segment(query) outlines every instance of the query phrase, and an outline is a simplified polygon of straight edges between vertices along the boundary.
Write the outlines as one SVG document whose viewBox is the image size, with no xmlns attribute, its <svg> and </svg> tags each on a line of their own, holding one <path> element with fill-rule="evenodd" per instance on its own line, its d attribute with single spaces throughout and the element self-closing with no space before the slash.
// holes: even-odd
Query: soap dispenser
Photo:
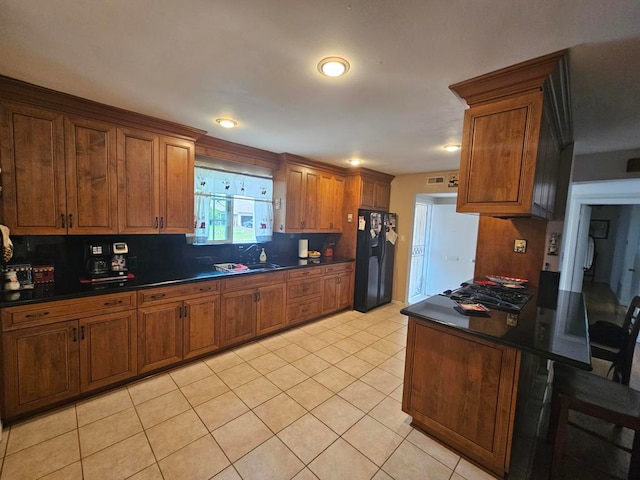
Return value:
<svg viewBox="0 0 640 480">
<path fill-rule="evenodd" d="M 265 250 L 263 247 L 262 250 L 259 256 L 259 259 L 261 263 L 265 263 L 267 259 L 267 254 L 266 256 Z"/>
</svg>

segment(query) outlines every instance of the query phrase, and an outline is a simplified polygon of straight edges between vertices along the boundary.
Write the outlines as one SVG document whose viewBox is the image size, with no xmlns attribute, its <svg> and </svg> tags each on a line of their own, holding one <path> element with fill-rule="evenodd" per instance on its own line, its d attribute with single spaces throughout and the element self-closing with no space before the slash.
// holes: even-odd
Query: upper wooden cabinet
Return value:
<svg viewBox="0 0 640 480">
<path fill-rule="evenodd" d="M 388 211 L 390 203 L 390 186 L 389 182 L 365 176 L 361 176 L 361 196 L 360 207 L 365 208 L 376 209 Z"/>
<path fill-rule="evenodd" d="M 127 233 L 190 233 L 193 229 L 193 186 L 194 140 L 203 135 L 203 131 L 89 101 L 0 76 L 0 159 L 2 175 L 4 222 L 14 235 L 104 234 Z"/>
<path fill-rule="evenodd" d="M 118 128 L 118 167 L 119 229 L 120 233 L 189 233 L 193 232 L 194 170 L 194 144 L 190 141 L 158 135 L 144 130 Z"/>
<path fill-rule="evenodd" d="M 566 51 L 561 51 L 450 86 L 451 90 L 466 101 L 470 108 L 465 111 L 457 205 L 458 212 L 473 212 L 503 217 L 526 216 L 553 218 L 560 150 L 571 143 Z"/>
<path fill-rule="evenodd" d="M 344 177 L 330 171 L 299 163 L 303 159 L 289 154 L 283 154 L 283 160 L 274 178 L 274 187 L 275 207 L 274 211 L 275 231 L 283 233 L 329 233 L 342 231 L 342 218 L 344 187 Z"/>
<path fill-rule="evenodd" d="M 116 146 L 115 125 L 76 116 L 65 116 L 58 112 L 15 103 L 2 103 L 2 130 L 1 134 L 4 199 L 3 205 L 5 221 L 14 234 L 106 234 L 117 233 Z"/>
</svg>

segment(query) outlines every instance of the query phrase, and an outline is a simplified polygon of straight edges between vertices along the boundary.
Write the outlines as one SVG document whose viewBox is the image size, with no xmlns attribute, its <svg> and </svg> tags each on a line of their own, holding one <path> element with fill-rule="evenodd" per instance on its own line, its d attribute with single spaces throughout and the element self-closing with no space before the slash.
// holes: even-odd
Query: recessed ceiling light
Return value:
<svg viewBox="0 0 640 480">
<path fill-rule="evenodd" d="M 348 160 L 348 164 L 349 163 L 353 166 L 361 165 L 362 161 L 358 159 L 350 159 L 352 160 Z"/>
<path fill-rule="evenodd" d="M 318 64 L 318 69 L 320 73 L 328 77 L 339 77 L 347 73 L 350 69 L 350 65 L 348 61 L 340 57 L 328 57 L 321 60 Z"/>
<path fill-rule="evenodd" d="M 238 122 L 234 120 L 226 118 L 220 118 L 216 119 L 216 121 L 221 127 L 230 129 L 236 127 L 238 124 Z"/>
<path fill-rule="evenodd" d="M 460 145 L 448 144 L 443 147 L 446 151 L 450 152 L 454 152 L 460 150 L 461 146 Z"/>
</svg>

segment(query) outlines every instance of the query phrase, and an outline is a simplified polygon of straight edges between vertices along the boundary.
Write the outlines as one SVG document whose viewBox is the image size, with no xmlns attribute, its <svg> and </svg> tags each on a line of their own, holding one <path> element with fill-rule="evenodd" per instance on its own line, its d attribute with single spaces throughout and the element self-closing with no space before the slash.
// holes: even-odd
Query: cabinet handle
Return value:
<svg viewBox="0 0 640 480">
<path fill-rule="evenodd" d="M 158 223 L 159 217 L 155 216 L 157 217 L 155 217 L 154 228 L 158 228 Z"/>
<path fill-rule="evenodd" d="M 184 308 L 184 318 L 188 318 L 187 317 L 189 313 L 189 307 L 185 305 Z"/>
<path fill-rule="evenodd" d="M 340 284 L 341 282 L 341 277 L 337 277 L 337 283 Z"/>
<path fill-rule="evenodd" d="M 165 297 L 165 294 L 163 293 L 161 294 L 156 294 L 150 295 L 150 297 L 149 298 L 153 300 L 154 299 L 159 299 Z"/>
<path fill-rule="evenodd" d="M 259 292 L 257 292 L 257 301 L 260 301 L 261 299 L 261 293 Z"/>
<path fill-rule="evenodd" d="M 46 311 L 45 312 L 41 312 L 32 314 L 29 314 L 25 315 L 25 318 L 38 318 L 49 315 L 50 312 Z"/>
<path fill-rule="evenodd" d="M 68 221 L 69 225 L 69 228 L 73 228 L 73 219 L 72 214 L 69 214 L 68 217 L 69 217 Z"/>
<path fill-rule="evenodd" d="M 206 292 L 211 290 L 211 289 L 210 285 L 209 287 L 203 287 L 199 288 L 199 291 L 202 292 Z"/>
<path fill-rule="evenodd" d="M 179 307 L 178 308 L 179 318 L 183 318 L 183 307 L 181 306 Z"/>
<path fill-rule="evenodd" d="M 77 328 L 73 327 L 72 330 L 72 340 L 74 343 L 77 342 Z"/>
<path fill-rule="evenodd" d="M 160 218 L 160 229 L 163 229 L 164 227 L 164 218 L 162 215 Z"/>
<path fill-rule="evenodd" d="M 64 213 L 62 213 L 60 214 L 61 218 L 61 228 L 66 228 L 65 223 L 65 217 Z"/>
<path fill-rule="evenodd" d="M 120 304 L 124 303 L 123 302 L 122 300 L 116 300 L 118 301 L 113 300 L 115 301 L 104 302 L 103 306 L 114 306 Z"/>
<path fill-rule="evenodd" d="M 85 338 L 85 326 L 82 326 L 81 329 L 81 340 L 84 340 Z"/>
</svg>

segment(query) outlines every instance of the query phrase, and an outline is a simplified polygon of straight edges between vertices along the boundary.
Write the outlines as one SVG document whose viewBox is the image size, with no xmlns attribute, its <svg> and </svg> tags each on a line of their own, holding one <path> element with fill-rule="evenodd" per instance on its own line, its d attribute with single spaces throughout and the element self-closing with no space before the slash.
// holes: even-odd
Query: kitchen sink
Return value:
<svg viewBox="0 0 640 480">
<path fill-rule="evenodd" d="M 269 270 L 273 269 L 280 268 L 280 265 L 271 263 L 257 263 L 255 264 L 245 264 L 246 267 L 250 270 Z"/>
</svg>

